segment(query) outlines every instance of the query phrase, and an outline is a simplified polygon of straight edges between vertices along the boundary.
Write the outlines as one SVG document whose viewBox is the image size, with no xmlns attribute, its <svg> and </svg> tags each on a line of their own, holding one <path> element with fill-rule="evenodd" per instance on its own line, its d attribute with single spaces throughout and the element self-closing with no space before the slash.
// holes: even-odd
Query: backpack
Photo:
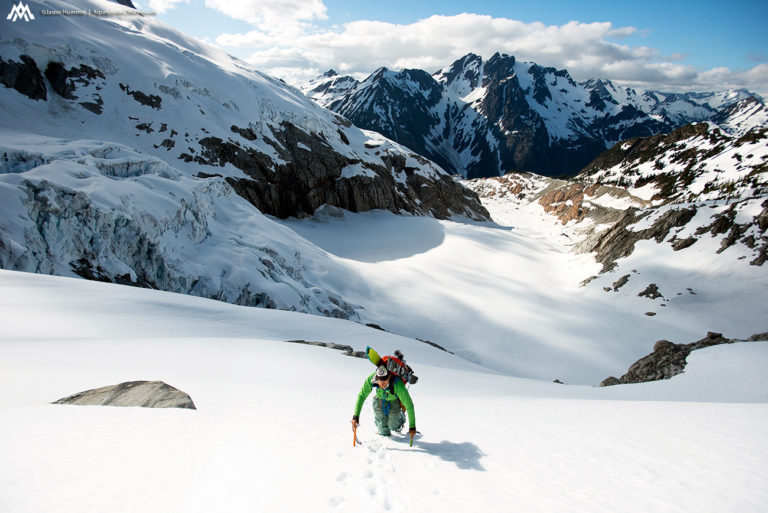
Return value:
<svg viewBox="0 0 768 513">
<path fill-rule="evenodd" d="M 377 367 L 382 365 L 386 367 L 388 371 L 401 379 L 405 385 L 414 384 L 418 381 L 418 377 L 413 373 L 413 369 L 405 362 L 405 358 L 400 350 L 396 350 L 394 356 L 379 356 L 377 352 L 370 347 L 366 347 L 366 354 L 371 362 Z"/>
</svg>

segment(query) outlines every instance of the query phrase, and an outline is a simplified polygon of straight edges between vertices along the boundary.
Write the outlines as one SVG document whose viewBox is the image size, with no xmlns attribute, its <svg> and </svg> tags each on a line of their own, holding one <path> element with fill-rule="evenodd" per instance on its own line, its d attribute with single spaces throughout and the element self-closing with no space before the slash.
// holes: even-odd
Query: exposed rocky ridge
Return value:
<svg viewBox="0 0 768 513">
<path fill-rule="evenodd" d="M 756 126 L 740 136 L 731 135 L 713 124 L 699 123 L 685 126 L 669 134 L 627 141 L 616 145 L 590 164 L 576 179 L 583 183 L 606 184 L 625 187 L 630 191 L 648 197 L 654 206 L 641 210 L 628 210 L 609 230 L 593 235 L 581 244 L 580 249 L 587 252 L 596 251 L 604 272 L 613 268 L 616 260 L 631 253 L 636 241 L 654 239 L 659 243 L 667 240 L 677 252 L 693 246 L 704 234 L 713 237 L 723 236 L 718 254 L 739 243 L 752 251 L 751 265 L 763 265 L 768 249 L 768 237 L 764 220 L 768 214 L 768 127 Z M 634 228 L 642 220 L 651 226 L 640 229 Z M 703 207 L 708 215 L 695 217 Z"/>
<path fill-rule="evenodd" d="M 652 211 L 646 211 L 639 215 L 635 209 L 627 211 L 623 217 L 611 228 L 605 232 L 597 236 L 597 240 L 593 244 L 589 245 L 590 238 L 580 247 L 589 252 L 595 252 L 597 261 L 603 265 L 602 273 L 613 270 L 616 266 L 616 260 L 629 255 L 633 252 L 635 245 L 638 241 L 652 239 L 661 244 L 667 237 L 672 229 L 685 226 L 695 215 L 697 211 L 695 207 L 688 208 L 667 210 L 655 220 L 649 228 L 638 230 L 629 228 L 650 215 Z"/>
<path fill-rule="evenodd" d="M 507 198 L 511 203 L 523 205 L 535 202 L 547 213 L 556 218 L 560 224 L 577 226 L 576 231 L 581 234 L 580 239 L 594 233 L 596 225 L 604 230 L 618 222 L 625 217 L 627 208 L 639 209 L 649 207 L 651 202 L 635 196 L 624 187 L 580 182 L 544 177 L 529 173 L 509 173 L 503 176 L 466 181 L 468 187 L 477 192 L 481 199 L 490 198 Z"/>
<path fill-rule="evenodd" d="M 660 340 L 656 342 L 652 353 L 640 359 L 629 367 L 628 371 L 621 378 L 609 377 L 600 383 L 600 387 L 616 385 L 647 382 L 668 379 L 683 372 L 687 363 L 686 359 L 692 351 L 716 345 L 752 341 L 768 341 L 768 333 L 762 333 L 753 335 L 746 340 L 730 339 L 724 337 L 719 333 L 709 332 L 705 338 L 689 344 L 678 344 L 665 340 Z"/>
<path fill-rule="evenodd" d="M 758 99 L 753 96 L 751 96 L 721 110 L 721 111 L 709 120 L 714 123 L 731 135 L 738 137 L 742 136 L 757 126 L 768 126 L 768 107 Z"/>
<path fill-rule="evenodd" d="M 668 132 L 687 123 L 708 119 L 723 112 L 724 108 L 750 96 L 747 91 L 672 94 L 651 91 L 643 93 L 618 87 L 606 80 L 592 80 L 576 84 L 567 71 L 518 61 L 512 56 L 497 53 L 486 61 L 474 54 L 469 54 L 430 76 L 422 70 L 391 71 L 381 67 L 362 82 L 330 72 L 305 85 L 304 92 L 319 103 L 347 117 L 359 126 L 379 132 L 430 158 L 445 168 L 470 178 L 501 175 L 511 170 L 523 170 L 545 175 L 574 174 L 616 141 Z"/>
<path fill-rule="evenodd" d="M 355 212 L 384 208 L 395 213 L 407 212 L 445 219 L 455 215 L 463 215 L 476 219 L 488 219 L 488 214 L 475 195 L 447 175 L 436 173 L 432 176 L 425 176 L 417 166 L 431 166 L 430 162 L 415 155 L 407 156 L 382 149 L 380 162 L 352 159 L 335 151 L 322 137 L 314 137 L 288 123 L 283 123 L 277 137 L 280 143 L 276 150 L 283 164 L 275 164 L 262 153 L 243 150 L 238 144 L 215 138 L 201 140 L 205 155 L 196 157 L 198 162 L 223 165 L 230 163 L 247 174 L 250 178 L 227 177 L 228 182 L 242 196 L 263 212 L 283 218 L 292 216 L 311 215 L 319 206 L 327 204 Z M 369 173 L 346 177 L 341 174 L 349 166 L 360 166 Z"/>
<path fill-rule="evenodd" d="M 543 190 L 538 200 L 544 211 L 558 218 L 563 225 L 573 221 L 577 223 L 589 218 L 594 224 L 602 224 L 615 222 L 620 210 L 600 204 L 600 199 L 610 199 L 618 202 L 625 201 L 630 205 L 645 206 L 649 203 L 640 198 L 633 196 L 624 188 L 607 185 L 557 181 Z"/>
<path fill-rule="evenodd" d="M 47 91 L 40 71 L 33 59 L 26 55 L 20 55 L 18 61 L 9 58 L 7 61 L 0 57 L 0 82 L 6 87 L 14 89 L 23 95 L 33 100 L 47 100 Z"/>
<path fill-rule="evenodd" d="M 768 193 L 764 172 L 768 171 L 768 157 L 765 150 L 768 139 L 768 127 L 756 127 L 740 137 L 731 136 L 721 131 L 718 126 L 705 123 L 685 125 L 669 134 L 631 140 L 615 145 L 592 162 L 579 174 L 578 179 L 585 181 L 628 186 L 639 188 L 649 185 L 656 189 L 653 200 L 672 201 L 694 201 L 702 199 L 726 199 L 759 196 Z M 702 184 L 691 187 L 697 180 Z M 732 168 L 734 173 L 727 173 L 728 168 Z"/>
<path fill-rule="evenodd" d="M 87 405 L 93 405 L 127 407 L 196 409 L 194 402 L 189 395 L 161 381 L 132 381 L 85 391 L 57 400 L 52 404 Z"/>
</svg>

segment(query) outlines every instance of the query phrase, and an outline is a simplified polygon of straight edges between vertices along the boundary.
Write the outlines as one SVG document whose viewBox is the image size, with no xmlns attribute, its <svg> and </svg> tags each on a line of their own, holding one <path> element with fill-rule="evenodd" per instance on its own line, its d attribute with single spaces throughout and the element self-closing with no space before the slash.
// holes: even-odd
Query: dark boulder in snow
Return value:
<svg viewBox="0 0 768 513">
<path fill-rule="evenodd" d="M 654 351 L 631 365 L 627 373 L 620 378 L 611 377 L 607 378 L 600 383 L 600 387 L 621 384 L 637 383 L 668 379 L 683 372 L 687 363 L 686 358 L 694 350 L 721 344 L 729 344 L 737 342 L 745 342 L 745 340 L 727 339 L 719 333 L 708 332 L 706 337 L 698 341 L 687 344 L 678 344 L 664 340 L 657 341 L 654 346 Z M 768 333 L 754 334 L 747 341 L 768 341 Z"/>
<path fill-rule="evenodd" d="M 601 382 L 599 386 L 601 387 L 610 386 L 621 384 L 621 381 L 617 378 L 613 376 L 610 376 Z"/>
<path fill-rule="evenodd" d="M 655 299 L 664 297 L 659 291 L 658 286 L 654 283 L 650 283 L 646 289 L 638 294 L 639 297 L 646 297 L 650 299 Z"/>
<path fill-rule="evenodd" d="M 52 404 L 96 405 L 130 407 L 163 408 L 176 408 L 197 409 L 189 395 L 161 381 L 132 381 L 85 391 L 57 400 Z"/>
</svg>

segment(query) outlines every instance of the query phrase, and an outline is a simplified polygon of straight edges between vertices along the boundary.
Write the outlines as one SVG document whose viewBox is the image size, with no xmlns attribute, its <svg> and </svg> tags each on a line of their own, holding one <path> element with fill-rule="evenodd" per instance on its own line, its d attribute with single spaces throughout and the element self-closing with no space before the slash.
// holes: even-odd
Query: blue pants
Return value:
<svg viewBox="0 0 768 513">
<path fill-rule="evenodd" d="M 375 418 L 375 423 L 380 435 L 389 436 L 392 431 L 399 431 L 404 425 L 406 418 L 405 414 L 402 410 L 400 401 L 396 399 L 392 401 L 387 401 L 374 396 L 373 401 L 373 407 Z"/>
</svg>

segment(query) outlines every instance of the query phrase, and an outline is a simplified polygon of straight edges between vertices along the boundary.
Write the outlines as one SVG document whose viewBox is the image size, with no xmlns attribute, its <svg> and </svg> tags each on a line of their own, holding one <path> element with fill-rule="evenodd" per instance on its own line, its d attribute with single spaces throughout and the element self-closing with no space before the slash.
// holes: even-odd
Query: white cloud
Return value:
<svg viewBox="0 0 768 513">
<path fill-rule="evenodd" d="M 764 96 L 768 96 L 768 64 L 764 63 L 755 66 L 751 69 L 734 71 L 727 68 L 716 68 L 700 74 L 700 82 L 714 89 L 731 88 L 747 88 L 757 92 Z"/>
<path fill-rule="evenodd" d="M 149 0 L 149 7 L 157 12 L 162 13 L 174 8 L 180 3 L 189 3 L 189 0 Z"/>
<path fill-rule="evenodd" d="M 325 5 L 322 0 L 205 0 L 205 5 L 235 19 L 244 20 L 262 29 L 271 31 L 284 24 L 292 24 L 296 22 L 327 18 Z"/>
<path fill-rule="evenodd" d="M 561 25 L 546 25 L 540 22 L 526 23 L 512 19 L 467 13 L 451 16 L 437 15 L 408 24 L 396 24 L 362 19 L 324 30 L 311 21 L 325 17 L 325 8 L 320 0 L 296 0 L 286 3 L 276 0 L 257 2 L 253 0 L 206 0 L 206 4 L 233 16 L 252 22 L 257 30 L 242 34 L 223 34 L 215 41 L 224 46 L 254 49 L 249 61 L 263 70 L 293 83 L 307 80 L 330 68 L 362 78 L 380 66 L 395 68 L 419 68 L 434 72 L 472 51 L 487 58 L 498 52 L 513 55 L 519 60 L 567 69 L 575 79 L 606 78 L 637 87 L 670 90 L 704 88 L 747 87 L 765 94 L 766 82 L 765 63 L 747 71 L 713 70 L 702 72 L 682 63 L 683 55 L 677 54 L 665 57 L 656 49 L 645 46 L 632 46 L 616 42 L 637 33 L 636 27 L 615 27 L 609 22 L 585 23 L 574 21 Z M 280 24 L 273 21 L 282 16 Z"/>
</svg>

